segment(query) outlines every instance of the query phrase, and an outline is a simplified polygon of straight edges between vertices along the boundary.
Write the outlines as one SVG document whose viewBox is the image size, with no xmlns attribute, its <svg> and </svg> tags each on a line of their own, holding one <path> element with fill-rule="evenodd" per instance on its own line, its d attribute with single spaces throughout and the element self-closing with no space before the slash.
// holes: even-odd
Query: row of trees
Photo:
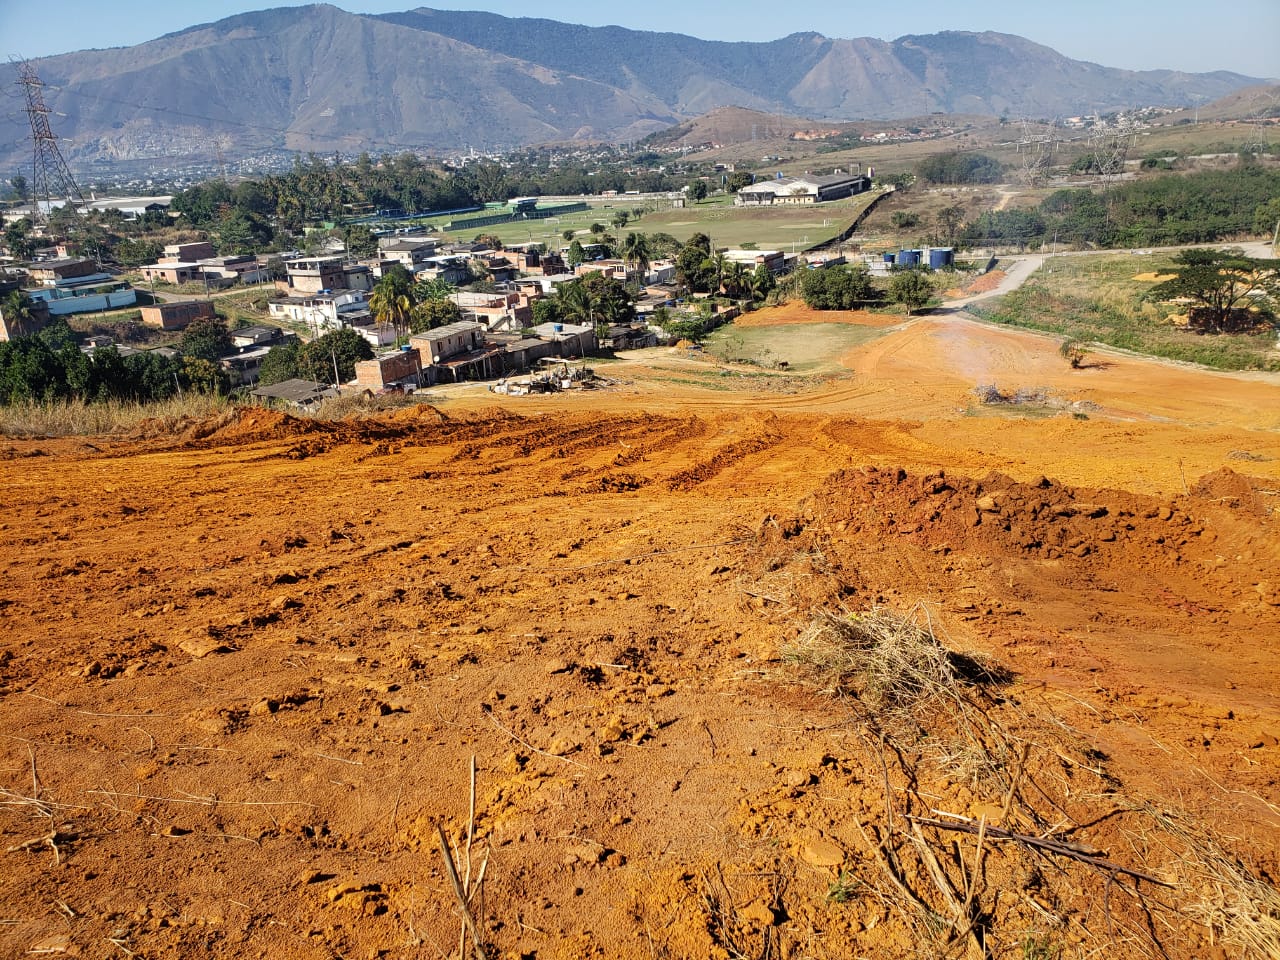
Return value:
<svg viewBox="0 0 1280 960">
<path fill-rule="evenodd" d="M 1272 232 L 1280 216 L 1280 173 L 1254 163 L 1242 163 L 1234 169 L 1157 177 L 1114 186 L 1104 194 L 1085 188 L 1056 190 L 1034 208 L 988 211 L 965 226 L 961 236 L 968 242 L 995 242 L 1019 244 L 1042 244 L 1056 235 L 1061 242 L 1111 247 L 1129 247 L 1211 242 L 1229 237 Z"/>
<path fill-rule="evenodd" d="M 1003 178 L 1003 168 L 999 161 L 987 155 L 978 153 L 950 152 L 926 157 L 917 164 L 916 173 L 919 178 L 938 184 L 987 184 L 1000 182 Z"/>
<path fill-rule="evenodd" d="M 270 231 L 272 221 L 296 233 L 306 221 L 342 219 L 357 210 L 395 209 L 414 214 L 463 208 L 523 195 L 577 195 L 608 190 L 649 192 L 676 189 L 680 185 L 669 176 L 655 171 L 592 170 L 585 167 L 557 167 L 529 162 L 508 167 L 493 163 L 475 163 L 456 170 L 428 162 L 408 153 L 374 159 L 366 153 L 350 164 L 313 155 L 296 159 L 291 171 L 233 185 L 217 179 L 183 190 L 174 196 L 173 209 L 184 214 L 192 225 L 225 231 L 228 244 Z"/>
<path fill-rule="evenodd" d="M 810 308 L 820 310 L 853 310 L 883 303 L 887 299 L 902 305 L 909 314 L 925 306 L 934 295 L 934 285 L 928 271 L 921 269 L 898 271 L 891 276 L 887 291 L 881 291 L 874 284 L 867 268 L 861 264 L 806 271 L 801 274 L 799 282 L 800 296 Z"/>
<path fill-rule="evenodd" d="M 122 356 L 114 346 L 97 348 L 90 355 L 82 351 L 66 321 L 58 318 L 37 334 L 16 337 L 0 343 L 0 404 L 74 400 L 93 402 L 112 400 L 147 402 L 165 400 L 182 391 L 225 392 L 228 378 L 216 363 L 197 355 L 166 356 L 152 350 Z"/>
</svg>

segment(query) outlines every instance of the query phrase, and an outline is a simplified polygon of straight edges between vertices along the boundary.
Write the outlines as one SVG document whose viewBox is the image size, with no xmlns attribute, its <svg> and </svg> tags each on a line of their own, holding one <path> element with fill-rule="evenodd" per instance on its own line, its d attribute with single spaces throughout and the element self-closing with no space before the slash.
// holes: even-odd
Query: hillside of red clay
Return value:
<svg viewBox="0 0 1280 960">
<path fill-rule="evenodd" d="M 1275 944 L 1280 863 L 1280 564 L 1278 384 L 1122 359 L 1091 372 L 1052 367 L 1050 340 L 931 319 L 885 335 L 844 360 L 848 377 L 789 395 L 676 387 L 644 363 L 610 365 L 611 389 L 524 402 L 466 391 L 394 413 L 328 423 L 256 409 L 125 437 L 3 440 L 0 464 L 0 955 L 361 958 L 458 956 L 461 923 L 437 828 L 449 839 L 485 955 L 492 958 L 661 957 L 1261 958 Z M 815 622 L 887 613 L 933 631 L 955 673 L 945 688 L 817 675 L 796 659 Z M 1050 388 L 1077 405 L 1047 417 L 974 411 L 967 353 L 985 356 L 993 383 Z M 468 845 L 470 758 L 476 762 L 473 841 Z M 1154 415 L 1136 416 L 1141 382 Z"/>
</svg>

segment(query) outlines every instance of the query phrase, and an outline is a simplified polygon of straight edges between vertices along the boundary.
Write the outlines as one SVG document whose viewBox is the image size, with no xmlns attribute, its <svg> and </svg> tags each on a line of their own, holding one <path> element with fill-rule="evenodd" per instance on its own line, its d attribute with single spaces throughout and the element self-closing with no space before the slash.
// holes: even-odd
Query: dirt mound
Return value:
<svg viewBox="0 0 1280 960">
<path fill-rule="evenodd" d="M 1264 481 L 1238 474 L 1226 466 L 1217 471 L 1201 477 L 1191 489 L 1192 496 L 1224 503 L 1259 517 L 1266 517 L 1272 508 L 1263 492 L 1267 488 Z"/>
<path fill-rule="evenodd" d="M 1045 477 L 1026 484 L 996 473 L 981 480 L 946 475 L 943 471 L 921 477 L 900 469 L 881 469 L 873 466 L 853 473 L 843 472 L 831 477 L 819 499 L 827 522 L 841 525 L 845 535 L 902 536 L 929 548 L 998 555 L 1018 555 L 1052 559 L 1070 555 L 1081 559 L 1102 551 L 1131 551 L 1140 558 L 1153 542 L 1165 542 L 1174 530 L 1180 540 L 1198 537 L 1204 530 L 1182 507 L 1115 491 L 1077 490 Z"/>
</svg>

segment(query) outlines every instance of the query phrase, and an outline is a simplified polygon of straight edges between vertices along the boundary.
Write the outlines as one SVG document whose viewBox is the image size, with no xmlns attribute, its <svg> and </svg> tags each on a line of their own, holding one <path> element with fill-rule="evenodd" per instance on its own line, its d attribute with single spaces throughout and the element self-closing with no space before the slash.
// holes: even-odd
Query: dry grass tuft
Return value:
<svg viewBox="0 0 1280 960">
<path fill-rule="evenodd" d="M 916 607 L 906 616 L 884 608 L 875 608 L 863 614 L 818 612 L 798 638 L 782 650 L 783 660 L 808 669 L 826 692 L 856 697 L 869 712 L 887 719 L 913 717 L 936 706 L 955 705 L 966 687 L 1008 681 L 1007 673 L 980 657 L 951 651 L 938 640 L 922 608 Z"/>
<path fill-rule="evenodd" d="M 1180 842 L 1179 867 L 1184 879 L 1183 886 L 1195 892 L 1184 907 L 1186 914 L 1209 929 L 1222 944 L 1238 949 L 1246 957 L 1280 957 L 1280 892 L 1274 884 L 1256 875 L 1202 828 L 1191 823 L 1183 816 L 1149 809 L 1150 813 L 1163 830 Z"/>
<path fill-rule="evenodd" d="M 423 397 L 397 393 L 378 395 L 369 395 L 361 393 L 327 399 L 321 402 L 313 415 L 316 419 L 327 420 L 337 420 L 352 417 L 357 418 L 376 415 L 384 411 L 400 409 L 424 404 Z"/>
</svg>

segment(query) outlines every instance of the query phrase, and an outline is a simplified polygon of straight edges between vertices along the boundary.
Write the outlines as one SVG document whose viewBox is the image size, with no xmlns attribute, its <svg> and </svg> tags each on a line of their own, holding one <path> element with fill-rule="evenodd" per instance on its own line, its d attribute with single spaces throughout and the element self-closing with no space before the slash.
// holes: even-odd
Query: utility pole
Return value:
<svg viewBox="0 0 1280 960">
<path fill-rule="evenodd" d="M 32 133 L 33 149 L 32 220 L 37 223 L 44 218 L 41 201 L 52 210 L 52 187 L 56 188 L 59 195 L 77 212 L 76 202 L 84 204 L 84 198 L 61 153 L 57 139 L 51 130 L 48 118 L 50 111 L 44 102 L 42 90 L 44 86 L 30 60 L 19 63 L 19 83 L 24 89 L 28 117 Z"/>
</svg>

